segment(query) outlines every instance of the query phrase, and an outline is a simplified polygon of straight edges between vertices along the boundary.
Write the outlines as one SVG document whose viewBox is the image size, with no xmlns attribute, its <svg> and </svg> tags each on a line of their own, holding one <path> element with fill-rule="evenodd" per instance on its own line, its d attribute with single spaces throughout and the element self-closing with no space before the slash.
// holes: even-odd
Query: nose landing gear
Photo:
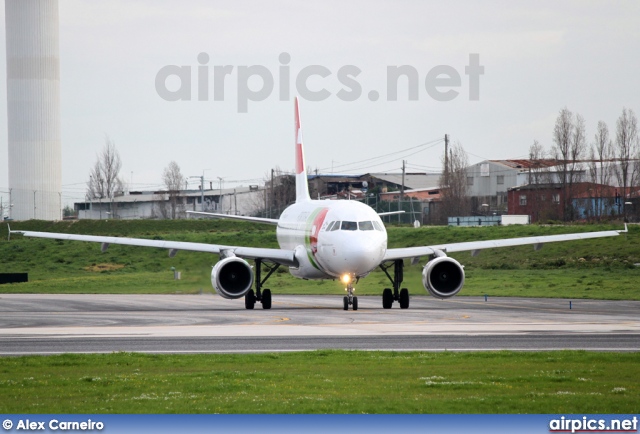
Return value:
<svg viewBox="0 0 640 434">
<path fill-rule="evenodd" d="M 350 280 L 347 284 L 347 288 L 344 289 L 347 291 L 347 296 L 344 296 L 343 301 L 343 308 L 345 311 L 349 309 L 349 306 L 352 306 L 353 311 L 358 310 L 358 298 L 353 295 L 354 291 L 353 283 Z"/>
</svg>

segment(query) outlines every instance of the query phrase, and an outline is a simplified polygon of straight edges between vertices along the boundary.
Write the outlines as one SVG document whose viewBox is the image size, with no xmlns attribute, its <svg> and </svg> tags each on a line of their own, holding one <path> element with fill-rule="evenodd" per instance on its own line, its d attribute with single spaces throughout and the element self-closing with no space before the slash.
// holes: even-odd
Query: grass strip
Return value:
<svg viewBox="0 0 640 434">
<path fill-rule="evenodd" d="M 321 350 L 309 352 L 256 354 L 170 355 L 153 355 L 134 353 L 10 357 L 0 358 L 0 413 L 359 413 L 637 413 L 640 400 L 640 354 L 573 351 L 532 352 L 377 352 Z"/>
<path fill-rule="evenodd" d="M 160 249 L 113 245 L 104 253 L 93 243 L 27 238 L 16 235 L 6 242 L 7 225 L 0 225 L 0 256 L 3 272 L 29 272 L 29 283 L 0 285 L 0 293 L 192 293 L 212 291 L 210 279 L 211 268 L 218 259 L 217 255 L 194 252 L 179 252 L 175 258 L 169 258 L 166 250 Z M 636 282 L 640 281 L 640 227 L 634 225 L 629 227 L 629 233 L 617 237 L 548 244 L 540 251 L 534 252 L 532 246 L 483 250 L 474 258 L 467 252 L 452 254 L 465 268 L 467 279 L 461 295 L 513 296 L 640 300 Z M 16 229 L 111 235 L 263 247 L 277 247 L 274 228 L 270 226 L 220 220 L 135 220 L 129 221 L 92 221 L 60 222 L 27 221 L 12 223 L 12 229 Z M 523 226 L 463 228 L 445 227 L 388 227 L 390 247 L 413 246 L 465 241 L 618 229 L 620 225 L 534 226 Z M 338 281 L 303 281 L 290 276 L 286 267 L 281 267 L 266 284 L 276 294 L 344 294 L 344 289 Z M 379 295 L 390 283 L 381 271 L 375 270 L 356 285 L 356 295 Z M 412 266 L 406 261 L 404 287 L 409 288 L 412 294 L 425 294 L 421 279 L 421 265 Z M 182 281 L 173 280 L 172 267 L 182 272 Z"/>
</svg>

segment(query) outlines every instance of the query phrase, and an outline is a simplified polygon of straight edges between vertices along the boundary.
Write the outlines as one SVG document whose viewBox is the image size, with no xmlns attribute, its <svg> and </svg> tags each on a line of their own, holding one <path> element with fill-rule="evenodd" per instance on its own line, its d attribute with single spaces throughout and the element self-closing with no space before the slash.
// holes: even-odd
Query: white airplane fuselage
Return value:
<svg viewBox="0 0 640 434">
<path fill-rule="evenodd" d="M 282 249 L 295 250 L 299 266 L 290 270 L 292 275 L 305 279 L 318 279 L 337 278 L 347 275 L 353 278 L 364 277 L 381 263 L 387 248 L 387 234 L 383 223 L 378 215 L 371 207 L 355 201 L 309 200 L 295 203 L 287 208 L 282 214 L 277 225 L 277 240 Z"/>
</svg>

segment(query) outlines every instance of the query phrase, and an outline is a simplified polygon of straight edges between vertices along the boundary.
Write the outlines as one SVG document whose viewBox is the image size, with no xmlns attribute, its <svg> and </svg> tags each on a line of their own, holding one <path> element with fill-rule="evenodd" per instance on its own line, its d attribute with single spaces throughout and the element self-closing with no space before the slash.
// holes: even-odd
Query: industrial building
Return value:
<svg viewBox="0 0 640 434">
<path fill-rule="evenodd" d="M 549 220 L 564 220 L 566 211 L 563 207 L 565 194 L 562 184 L 556 183 L 548 184 L 531 184 L 510 188 L 508 192 L 509 210 L 511 214 L 521 214 L 530 216 L 532 222 L 543 222 Z M 577 219 L 584 220 L 594 218 L 606 218 L 621 215 L 624 201 L 620 196 L 617 187 L 587 182 L 578 182 L 572 186 L 570 200 L 570 204 Z"/>
<path fill-rule="evenodd" d="M 166 191 L 133 191 L 127 194 L 116 196 L 112 199 L 96 199 L 75 203 L 74 209 L 78 219 L 165 219 L 171 216 L 171 195 Z M 228 189 L 196 190 L 182 190 L 174 194 L 176 205 L 176 219 L 187 218 L 187 211 L 200 211 L 239 215 L 253 215 L 265 206 L 265 188 L 256 186 L 240 187 Z"/>
</svg>

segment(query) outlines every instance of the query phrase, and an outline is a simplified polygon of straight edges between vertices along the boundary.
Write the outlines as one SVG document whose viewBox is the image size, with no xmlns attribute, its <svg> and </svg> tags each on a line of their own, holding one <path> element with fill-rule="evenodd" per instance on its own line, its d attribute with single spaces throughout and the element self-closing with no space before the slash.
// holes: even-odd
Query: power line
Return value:
<svg viewBox="0 0 640 434">
<path fill-rule="evenodd" d="M 430 141 L 408 148 L 382 155 L 365 159 L 358 161 L 342 164 L 336 166 L 323 168 L 318 170 L 325 171 L 331 169 L 338 169 L 371 161 L 399 154 L 429 145 L 425 150 L 435 146 L 443 141 L 443 139 L 435 139 Z M 351 170 L 358 170 L 356 169 L 348 169 Z M 390 160 L 392 161 L 398 161 L 397 160 Z M 370 167 L 369 165 L 364 167 Z M 402 159 L 403 157 L 398 158 Z"/>
</svg>

